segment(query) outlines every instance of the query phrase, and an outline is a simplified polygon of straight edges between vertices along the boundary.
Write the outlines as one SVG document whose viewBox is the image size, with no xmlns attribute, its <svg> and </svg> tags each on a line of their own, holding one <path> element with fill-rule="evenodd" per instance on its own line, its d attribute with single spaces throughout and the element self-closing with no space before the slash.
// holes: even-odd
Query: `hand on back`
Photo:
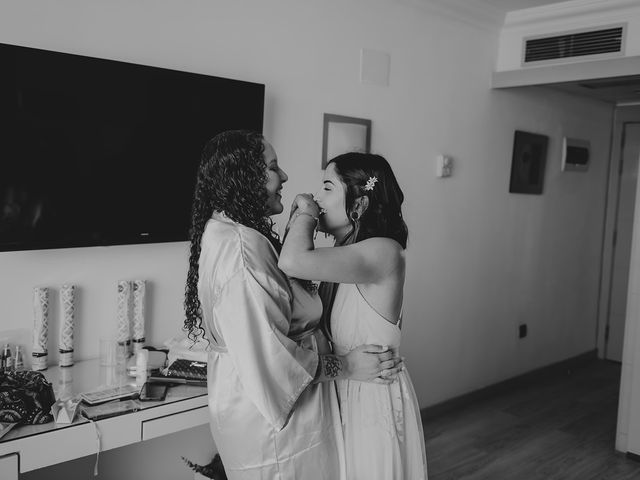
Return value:
<svg viewBox="0 0 640 480">
<path fill-rule="evenodd" d="M 398 372 L 403 369 L 403 363 L 401 358 L 397 356 L 397 351 L 384 346 L 370 345 L 361 345 L 353 349 L 343 357 L 347 364 L 347 378 L 353 380 L 385 384 L 393 383 L 396 379 Z"/>
</svg>

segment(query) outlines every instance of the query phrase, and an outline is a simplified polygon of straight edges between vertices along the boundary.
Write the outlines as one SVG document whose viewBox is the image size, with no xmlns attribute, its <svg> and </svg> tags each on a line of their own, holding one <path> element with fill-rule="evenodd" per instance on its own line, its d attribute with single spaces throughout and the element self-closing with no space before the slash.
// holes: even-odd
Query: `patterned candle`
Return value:
<svg viewBox="0 0 640 480">
<path fill-rule="evenodd" d="M 47 358 L 48 320 L 49 294 L 48 288 L 44 287 L 36 287 L 33 292 L 34 294 L 33 300 L 34 318 L 33 341 L 32 348 L 32 369 L 38 371 L 47 369 Z"/>
<path fill-rule="evenodd" d="M 74 324 L 75 302 L 75 285 L 64 284 L 61 288 L 60 295 L 60 302 L 61 318 L 59 334 L 59 367 L 67 367 L 73 365 L 73 334 Z"/>
<path fill-rule="evenodd" d="M 117 336 L 117 341 L 123 348 L 125 355 L 129 348 L 130 343 L 131 315 L 130 300 L 131 302 L 131 282 L 124 280 L 118 282 L 117 289 L 117 317 L 118 321 Z"/>
<path fill-rule="evenodd" d="M 145 280 L 135 280 L 133 283 L 133 305 L 134 309 L 133 322 L 133 344 L 134 354 L 140 351 L 144 345 L 145 341 L 145 327 L 144 323 L 145 317 L 145 302 L 146 284 Z"/>
</svg>

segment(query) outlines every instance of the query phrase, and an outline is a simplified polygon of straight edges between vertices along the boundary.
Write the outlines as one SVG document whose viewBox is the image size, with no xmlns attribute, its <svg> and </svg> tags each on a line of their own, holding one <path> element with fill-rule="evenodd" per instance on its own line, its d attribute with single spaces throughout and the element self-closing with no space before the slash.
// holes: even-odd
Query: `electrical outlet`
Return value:
<svg viewBox="0 0 640 480">
<path fill-rule="evenodd" d="M 520 325 L 519 326 L 519 338 L 521 339 L 526 337 L 528 332 L 527 331 L 527 326 L 526 324 L 522 324 Z"/>
</svg>

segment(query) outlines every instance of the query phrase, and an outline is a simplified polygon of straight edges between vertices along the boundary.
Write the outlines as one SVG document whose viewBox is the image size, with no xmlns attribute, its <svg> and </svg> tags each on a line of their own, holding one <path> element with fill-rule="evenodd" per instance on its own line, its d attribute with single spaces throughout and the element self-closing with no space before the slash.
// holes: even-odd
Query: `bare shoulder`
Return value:
<svg viewBox="0 0 640 480">
<path fill-rule="evenodd" d="M 404 256 L 404 248 L 395 240 L 384 237 L 373 237 L 361 241 L 356 244 L 365 249 L 378 253 L 396 256 Z"/>
<path fill-rule="evenodd" d="M 373 260 L 377 263 L 385 266 L 385 270 L 394 269 L 404 266 L 405 258 L 405 249 L 396 241 L 392 239 L 383 237 L 374 237 L 358 242 L 356 245 L 360 247 L 362 254 Z"/>
</svg>

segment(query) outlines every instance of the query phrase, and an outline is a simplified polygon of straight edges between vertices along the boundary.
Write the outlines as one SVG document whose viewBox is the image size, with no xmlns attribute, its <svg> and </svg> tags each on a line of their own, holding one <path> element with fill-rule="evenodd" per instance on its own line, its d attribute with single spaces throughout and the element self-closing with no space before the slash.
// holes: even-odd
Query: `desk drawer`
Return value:
<svg viewBox="0 0 640 480">
<path fill-rule="evenodd" d="M 95 427 L 87 422 L 70 428 L 61 428 L 44 433 L 21 438 L 7 442 L 0 443 L 0 455 L 7 453 L 19 453 L 19 465 L 21 473 L 74 459 L 83 456 L 96 454 L 97 444 Z M 5 480 L 1 474 L 0 478 Z"/>
<path fill-rule="evenodd" d="M 183 412 L 172 414 L 159 418 L 148 420 L 142 422 L 142 441 L 147 440 L 172 433 L 178 431 L 209 423 L 209 412 L 208 405 Z"/>
<path fill-rule="evenodd" d="M 4 456 L 0 456 L 0 477 L 4 480 L 18 480 L 19 476 L 18 467 L 19 469 L 18 457 L 18 453 L 6 455 Z"/>
</svg>

